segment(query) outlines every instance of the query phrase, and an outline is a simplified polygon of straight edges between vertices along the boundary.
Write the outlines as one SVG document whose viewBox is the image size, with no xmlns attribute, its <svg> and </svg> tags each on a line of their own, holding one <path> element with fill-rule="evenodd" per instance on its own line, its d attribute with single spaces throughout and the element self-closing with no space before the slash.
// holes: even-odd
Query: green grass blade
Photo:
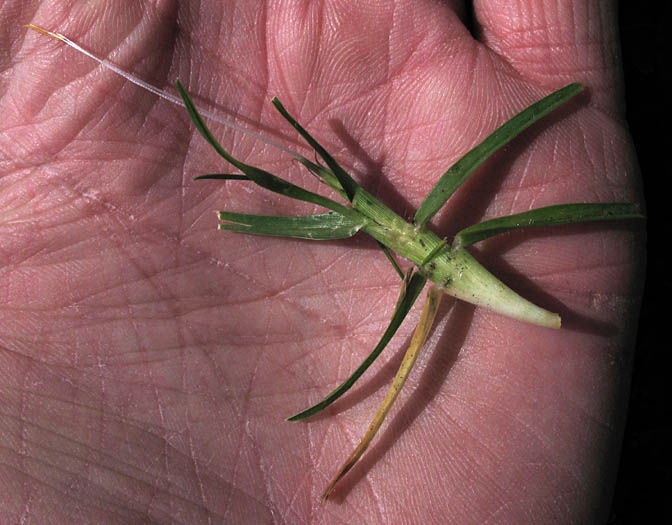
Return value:
<svg viewBox="0 0 672 525">
<path fill-rule="evenodd" d="M 454 193 L 479 166 L 493 154 L 534 123 L 548 114 L 582 91 L 584 87 L 578 83 L 573 83 L 549 95 L 521 112 L 496 130 L 481 143 L 466 154 L 451 167 L 440 179 L 426 197 L 417 211 L 414 220 L 417 227 L 424 227 Z"/>
<path fill-rule="evenodd" d="M 347 200 L 347 195 L 338 181 L 331 171 L 325 168 L 302 157 L 296 159 L 325 182 Z M 399 266 L 390 250 L 385 245 L 378 241 L 377 242 L 379 246 L 388 260 L 392 265 L 394 269 L 401 279 L 404 279 L 404 273 Z"/>
<path fill-rule="evenodd" d="M 357 220 L 361 217 L 361 214 L 326 197 L 316 194 L 286 181 L 266 171 L 244 163 L 236 159 L 227 152 L 223 148 L 215 138 L 203 120 L 188 94 L 178 80 L 177 87 L 179 92 L 182 97 L 189 115 L 200 134 L 211 144 L 218 154 L 245 174 L 251 180 L 258 185 L 276 193 L 295 199 L 313 203 L 327 208 Z"/>
<path fill-rule="evenodd" d="M 332 188 L 340 194 L 343 198 L 348 199 L 347 195 L 337 178 L 329 169 L 324 167 L 301 156 L 296 156 L 297 160 L 302 163 L 305 167 Z"/>
<path fill-rule="evenodd" d="M 428 337 L 443 296 L 443 290 L 437 286 L 431 286 L 428 292 L 424 307 L 408 348 L 385 397 L 362 439 L 331 480 L 322 495 L 322 501 L 326 501 L 332 493 L 337 483 L 351 470 L 368 448 L 389 413 L 415 364 L 421 350 Z"/>
<path fill-rule="evenodd" d="M 424 268 L 428 264 L 446 247 L 447 243 L 445 237 L 441 242 L 434 247 L 421 263 L 419 266 Z"/>
<path fill-rule="evenodd" d="M 192 121 L 199 132 L 214 149 L 225 159 L 235 165 L 235 163 L 230 161 L 234 159 L 222 147 L 211 132 L 203 120 L 195 105 L 179 80 L 176 82 L 178 91 L 184 102 L 188 113 Z"/>
<path fill-rule="evenodd" d="M 418 272 L 413 273 L 409 272 L 406 277 L 391 320 L 379 342 L 375 348 L 349 378 L 324 398 L 321 402 L 289 418 L 288 421 L 298 421 L 309 417 L 319 412 L 330 405 L 350 389 L 353 385 L 371 365 L 375 361 L 394 335 L 416 301 L 426 282 L 426 278 Z"/>
<path fill-rule="evenodd" d="M 219 225 L 219 229 L 258 235 L 286 237 L 314 240 L 327 240 L 349 238 L 356 234 L 365 225 L 365 220 L 358 222 L 335 212 L 293 217 L 256 215 L 221 211 L 218 213 L 220 220 L 226 221 Z"/>
<path fill-rule="evenodd" d="M 393 253 L 389 248 L 379 241 L 376 241 L 379 246 L 388 260 L 391 264 L 396 272 L 402 280 L 406 277 L 405 276 L 399 265 L 394 257 Z"/>
<path fill-rule="evenodd" d="M 221 180 L 245 180 L 252 181 L 246 175 L 236 174 L 205 174 L 196 177 L 192 180 L 204 180 L 208 179 Z"/>
<path fill-rule="evenodd" d="M 529 227 L 557 225 L 593 221 L 605 221 L 629 219 L 644 219 L 638 204 L 622 203 L 586 203 L 584 204 L 566 204 L 544 207 L 508 216 L 493 219 L 465 228 L 456 235 L 454 245 L 465 247 L 494 236 L 517 229 Z"/>
<path fill-rule="evenodd" d="M 310 145 L 325 162 L 344 190 L 349 201 L 352 202 L 359 185 L 335 160 L 287 111 L 278 99 L 274 98 L 272 102 L 276 108 L 281 114 L 298 132 Z"/>
<path fill-rule="evenodd" d="M 233 174 L 209 174 L 198 176 L 195 180 L 213 179 L 218 180 L 250 180 L 267 189 L 293 198 L 318 204 L 330 209 L 347 218 L 354 224 L 362 224 L 362 215 L 356 211 L 341 205 L 330 199 L 310 192 L 283 180 L 263 170 L 242 163 L 226 152 L 213 135 L 203 120 L 188 94 L 178 80 L 177 88 L 185 103 L 186 108 L 199 133 L 206 139 L 220 155 L 242 171 L 245 175 Z M 305 130 L 289 115 L 278 100 L 276 106 L 287 119 L 308 141 L 322 156 L 325 161 L 330 162 L 340 171 L 340 178 L 335 175 L 332 170 L 326 168 L 299 155 L 295 156 L 302 164 L 345 198 L 350 199 L 341 181 L 350 180 L 353 193 L 359 188 L 357 184 Z M 383 251 L 392 264 L 395 270 L 403 279 L 403 274 L 386 247 L 381 245 Z M 220 228 L 232 231 L 244 231 L 245 226 L 221 225 Z M 248 233 L 255 233 L 247 229 Z"/>
<path fill-rule="evenodd" d="M 278 99 L 274 98 L 273 103 L 284 118 L 288 121 L 322 158 L 329 167 L 328 169 L 303 157 L 297 159 L 308 169 L 314 173 L 345 198 L 352 202 L 360 186 L 333 158 L 287 111 Z M 403 280 L 404 275 L 388 249 L 383 244 L 379 243 L 383 251 L 395 270 Z"/>
</svg>

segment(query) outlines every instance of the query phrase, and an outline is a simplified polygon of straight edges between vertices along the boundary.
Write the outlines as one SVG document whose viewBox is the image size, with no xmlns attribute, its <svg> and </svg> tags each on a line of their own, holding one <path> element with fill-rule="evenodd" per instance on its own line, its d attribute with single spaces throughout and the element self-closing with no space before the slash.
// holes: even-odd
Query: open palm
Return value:
<svg viewBox="0 0 672 525">
<path fill-rule="evenodd" d="M 564 330 L 556 331 L 527 325 L 460 303 L 445 308 L 398 405 L 372 448 L 334 494 L 334 502 L 320 508 L 318 495 L 364 432 L 396 367 L 413 324 L 405 325 L 380 364 L 325 414 L 303 424 L 282 420 L 318 400 L 349 375 L 378 340 L 393 308 L 400 281 L 371 239 L 318 243 L 217 233 L 215 209 L 279 215 L 312 210 L 243 182 L 191 181 L 196 174 L 232 171 L 205 144 L 181 110 L 134 86 L 60 44 L 19 28 L 29 21 L 64 33 L 98 54 L 169 90 L 178 77 L 202 103 L 311 156 L 268 102 L 275 95 L 367 189 L 409 218 L 439 176 L 460 156 L 518 110 L 571 81 L 585 82 L 590 92 L 527 132 L 478 172 L 433 222 L 436 231 L 448 236 L 477 220 L 563 202 L 637 200 L 638 168 L 623 121 L 614 6 L 604 2 L 474 2 L 477 39 L 464 27 L 461 2 L 348 2 L 272 1 L 208 2 L 84 3 L 60 9 L 47 2 L 8 0 L 2 9 L 4 71 L 2 76 L 0 142 L 0 474 L 0 521 L 123 522 L 147 519 L 170 522 L 514 522 L 582 521 L 601 516 L 609 499 L 618 450 L 638 303 L 640 259 L 635 227 L 609 225 L 566 227 L 513 234 L 482 243 L 472 251 L 487 267 L 524 296 L 563 316 Z M 317 191 L 325 191 L 311 175 L 280 152 L 237 132 L 213 126 L 222 143 L 241 159 Z"/>
</svg>

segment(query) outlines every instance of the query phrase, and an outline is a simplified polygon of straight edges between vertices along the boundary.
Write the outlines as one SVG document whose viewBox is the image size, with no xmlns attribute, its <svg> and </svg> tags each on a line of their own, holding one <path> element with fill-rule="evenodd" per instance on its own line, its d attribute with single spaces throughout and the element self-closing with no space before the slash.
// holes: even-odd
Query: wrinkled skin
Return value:
<svg viewBox="0 0 672 525">
<path fill-rule="evenodd" d="M 199 173 L 232 171 L 200 138 L 182 110 L 126 82 L 58 42 L 19 27 L 29 21 L 58 31 L 165 89 L 179 77 L 199 100 L 312 157 L 268 102 L 274 94 L 364 186 L 409 218 L 443 170 L 515 112 L 572 80 L 586 83 L 589 92 L 524 134 L 469 181 L 432 223 L 436 231 L 448 236 L 480 219 L 562 202 L 638 200 L 638 167 L 624 121 L 614 2 L 476 0 L 472 18 L 459 2 L 246 1 L 214 2 L 47 2 L 7 0 L 0 9 L 3 33 L 0 153 L 0 522 L 89 522 L 370 523 L 593 522 L 607 513 L 618 456 L 641 285 L 642 224 L 594 224 L 516 233 L 476 245 L 472 252 L 498 276 L 529 299 L 564 316 L 560 332 L 527 325 L 460 303 L 446 301 L 426 349 L 376 442 L 323 507 L 318 496 L 364 432 L 395 370 L 418 314 L 416 309 L 381 360 L 344 399 L 308 423 L 286 423 L 282 419 L 316 401 L 345 379 L 377 341 L 391 314 L 400 281 L 370 238 L 318 243 L 246 236 L 216 231 L 215 209 L 286 215 L 313 210 L 243 182 L 192 181 Z M 215 125 L 217 136 L 240 158 L 315 190 L 326 190 L 287 156 L 246 136 Z"/>
</svg>

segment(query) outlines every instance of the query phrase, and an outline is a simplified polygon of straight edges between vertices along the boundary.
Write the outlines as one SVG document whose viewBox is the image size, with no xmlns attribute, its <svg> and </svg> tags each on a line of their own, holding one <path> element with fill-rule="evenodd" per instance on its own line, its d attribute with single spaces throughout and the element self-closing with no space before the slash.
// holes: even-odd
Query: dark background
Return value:
<svg viewBox="0 0 672 525">
<path fill-rule="evenodd" d="M 672 442 L 672 431 L 669 426 L 672 413 L 665 384 L 670 371 L 670 338 L 662 315 L 672 310 L 663 299 L 664 294 L 669 299 L 672 292 L 672 278 L 664 272 L 663 251 L 672 231 L 672 206 L 666 207 L 662 202 L 670 183 L 670 169 L 663 159 L 663 152 L 672 149 L 670 125 L 665 126 L 670 102 L 662 103 L 668 93 L 663 93 L 662 71 L 669 61 L 669 35 L 664 35 L 664 24 L 670 25 L 672 12 L 670 1 L 640 1 L 622 0 L 619 7 L 622 50 L 626 84 L 627 118 L 640 162 L 647 206 L 648 244 L 647 273 L 634 364 L 632 387 L 619 471 L 608 524 L 661 523 L 661 517 L 669 514 L 666 503 L 672 486 L 672 460 L 669 446 Z"/>
</svg>

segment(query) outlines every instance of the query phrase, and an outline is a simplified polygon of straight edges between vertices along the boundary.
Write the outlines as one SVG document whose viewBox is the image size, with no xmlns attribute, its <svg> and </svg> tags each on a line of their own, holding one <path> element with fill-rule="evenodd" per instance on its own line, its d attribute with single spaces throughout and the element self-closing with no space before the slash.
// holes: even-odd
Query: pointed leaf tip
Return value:
<svg viewBox="0 0 672 525">
<path fill-rule="evenodd" d="M 414 221 L 417 227 L 423 228 L 468 178 L 479 167 L 496 152 L 533 124 L 581 92 L 585 88 L 582 84 L 572 83 L 554 92 L 523 110 L 493 132 L 483 141 L 468 152 L 446 171 L 425 198 L 418 209 L 415 216 Z"/>
<path fill-rule="evenodd" d="M 338 181 L 350 202 L 352 202 L 356 193 L 360 186 L 335 160 L 318 141 L 311 136 L 289 113 L 284 107 L 277 97 L 273 97 L 272 103 L 280 113 L 296 130 L 317 153 L 322 158 Z"/>
<path fill-rule="evenodd" d="M 348 391 L 380 355 L 392 338 L 416 301 L 427 280 L 425 276 L 412 270 L 405 276 L 396 306 L 389 324 L 378 344 L 351 376 L 329 394 L 320 402 L 305 410 L 287 419 L 287 421 L 299 421 L 307 418 L 325 409 Z"/>
</svg>

